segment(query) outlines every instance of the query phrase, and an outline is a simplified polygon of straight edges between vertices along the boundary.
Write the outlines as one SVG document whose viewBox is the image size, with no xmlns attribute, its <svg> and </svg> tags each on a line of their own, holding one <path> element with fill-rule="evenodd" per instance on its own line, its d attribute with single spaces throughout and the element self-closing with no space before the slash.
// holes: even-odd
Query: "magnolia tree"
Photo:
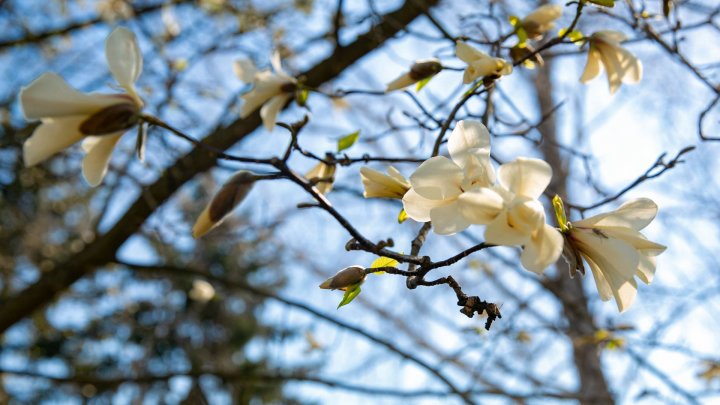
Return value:
<svg viewBox="0 0 720 405">
<path fill-rule="evenodd" d="M 85 204 L 103 204 L 90 212 L 97 222 L 90 235 L 68 251 L 35 259 L 21 252 L 32 271 L 17 265 L 4 273 L 0 330 L 10 334 L 80 280 L 112 267 L 190 281 L 183 290 L 188 302 L 232 306 L 232 290 L 275 301 L 263 318 L 281 329 L 301 331 L 305 338 L 281 345 L 282 359 L 267 358 L 271 369 L 237 374 L 240 363 L 198 358 L 179 369 L 116 371 L 110 376 L 66 367 L 61 374 L 0 357 L 3 374 L 77 388 L 84 397 L 115 390 L 121 383 L 149 386 L 181 375 L 196 383 L 162 388 L 189 401 L 246 401 L 232 381 L 255 387 L 273 382 L 306 381 L 289 392 L 300 398 L 344 398 L 357 401 L 367 395 L 428 398 L 451 395 L 453 401 L 468 403 L 534 399 L 596 403 L 672 400 L 698 402 L 718 396 L 711 391 L 720 370 L 716 346 L 683 339 L 692 331 L 709 339 L 716 326 L 682 320 L 682 294 L 717 305 L 718 278 L 708 257 L 689 278 L 707 280 L 707 289 L 683 290 L 676 282 L 683 254 L 658 256 L 676 242 L 679 251 L 693 245 L 712 251 L 715 226 L 684 228 L 681 238 L 669 234 L 673 221 L 652 224 L 664 200 L 675 212 L 677 193 L 706 193 L 717 188 L 692 189 L 709 180 L 688 181 L 670 192 L 674 170 L 700 141 L 712 141 L 720 90 L 713 69 L 717 68 L 718 6 L 712 2 L 583 0 L 562 3 L 418 1 L 390 4 L 336 1 L 269 5 L 219 0 L 195 2 L 99 2 L 98 17 L 59 30 L 42 25 L 7 34 L 5 59 L 21 58 L 22 49 L 93 24 L 96 36 L 107 33 L 104 51 L 113 91 L 86 92 L 75 89 L 61 73 L 43 72 L 7 92 L 8 101 L 17 98 L 6 136 L 21 145 L 13 175 L 19 179 L 36 169 L 82 175 Z M 246 239 L 233 232 L 253 225 L 270 233 L 254 240 L 288 284 L 262 287 L 261 279 L 233 279 L 233 265 L 213 254 L 196 261 L 187 256 L 210 245 L 232 246 Z M 633 128 L 656 128 L 677 117 L 678 127 L 697 126 L 684 139 L 666 144 L 675 149 L 646 161 L 662 141 L 652 130 L 634 137 Z M 189 209 L 183 200 L 197 175 L 213 169 L 222 180 Z M 667 96 L 681 87 L 695 94 L 687 103 L 691 118 L 657 113 L 675 108 L 688 95 Z M 303 362 L 302 345 L 327 354 L 323 361 Z M 374 352 L 393 352 L 410 365 L 384 364 Z M 351 333 L 350 342 L 331 342 L 338 329 Z M 91 52 L 92 41 L 75 41 L 76 52 Z M 264 350 L 236 348 L 242 360 Z M 31 281 L 13 282 L 24 271 L 37 272 Z M 289 307 L 302 314 L 299 319 L 284 319 Z M 220 387 L 200 380 L 202 376 L 219 377 Z M 655 273 L 666 281 L 652 294 Z M 680 196 L 683 215 L 694 200 Z M 209 316 L 221 326 L 234 318 Z M 703 142 L 701 163 L 713 146 Z M 667 361 L 680 358 L 691 367 Z M 84 157 L 73 155 L 79 143 Z M 8 396 L 22 395 L 5 386 Z M 20 4 L 8 9 L 26 13 Z M 160 225 L 147 222 L 167 216 Z"/>
</svg>

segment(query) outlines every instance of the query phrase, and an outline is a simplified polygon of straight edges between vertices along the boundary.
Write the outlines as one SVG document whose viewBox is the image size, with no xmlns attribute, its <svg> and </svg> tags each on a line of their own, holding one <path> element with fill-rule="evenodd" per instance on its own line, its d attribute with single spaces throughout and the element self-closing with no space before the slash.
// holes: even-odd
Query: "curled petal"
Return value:
<svg viewBox="0 0 720 405">
<path fill-rule="evenodd" d="M 132 32 L 125 28 L 119 27 L 112 31 L 107 39 L 105 49 L 109 67 L 113 76 L 120 86 L 127 90 L 131 95 L 135 96 L 135 91 L 134 84 L 141 73 L 143 66 L 143 58 L 135 36 Z"/>
<path fill-rule="evenodd" d="M 533 199 L 540 197 L 549 184 L 552 177 L 552 169 L 548 163 L 540 159 L 526 158 L 518 158 L 511 162 L 501 165 L 498 171 L 498 176 L 502 185 L 517 195 Z"/>
<path fill-rule="evenodd" d="M 30 120 L 51 117 L 62 117 L 78 115 L 90 115 L 102 109 L 127 100 L 126 96 L 116 95 L 83 94 L 69 86 L 61 77 L 54 73 L 45 73 L 26 87 L 22 88 L 19 97 L 25 117 Z"/>
<path fill-rule="evenodd" d="M 596 78 L 600 74 L 602 70 L 600 53 L 595 47 L 591 45 L 589 49 L 586 64 L 582 75 L 580 79 L 580 83 L 586 83 Z"/>
<path fill-rule="evenodd" d="M 456 44 L 456 56 L 463 61 L 469 64 L 479 59 L 486 58 L 490 58 L 490 56 L 483 52 L 473 47 L 462 41 L 458 41 Z"/>
<path fill-rule="evenodd" d="M 503 197 L 491 189 L 483 187 L 478 187 L 465 192 L 458 197 L 458 208 L 461 214 L 470 222 L 474 224 L 484 225 L 490 223 L 499 215 L 503 208 L 504 202 Z"/>
<path fill-rule="evenodd" d="M 613 45 L 618 45 L 622 42 L 626 41 L 629 38 L 623 33 L 618 31 L 610 30 L 601 30 L 603 31 L 598 31 L 592 34 L 591 37 Z"/>
<path fill-rule="evenodd" d="M 401 199 L 411 186 L 407 181 L 397 170 L 392 167 L 388 168 L 390 175 L 386 175 L 378 171 L 363 166 L 360 170 L 362 183 L 364 187 L 364 192 L 363 194 L 365 198 L 394 198 Z"/>
<path fill-rule="evenodd" d="M 84 177 L 89 184 L 94 187 L 99 185 L 102 181 L 107 172 L 110 159 L 113 150 L 123 133 L 123 132 L 117 134 L 111 135 L 87 137 L 83 142 L 82 147 L 87 152 L 82 162 L 82 172 Z"/>
<path fill-rule="evenodd" d="M 640 198 L 625 202 L 616 210 L 601 214 L 572 223 L 576 226 L 585 228 L 596 227 L 628 227 L 637 230 L 641 230 L 647 226 L 656 216 L 658 209 L 657 205 L 651 199 L 645 198 Z"/>
<path fill-rule="evenodd" d="M 522 232 L 514 228 L 509 225 L 507 210 L 503 210 L 494 220 L 487 225 L 485 232 L 485 242 L 490 244 L 508 246 L 519 245 L 523 245 L 530 239 L 531 235 L 525 232 Z"/>
<path fill-rule="evenodd" d="M 523 252 L 521 256 L 521 263 L 525 268 L 538 274 L 542 274 L 544 270 L 558 260 L 563 250 L 564 242 L 563 238 L 558 230 L 549 225 L 545 224 L 524 246 Z"/>
<path fill-rule="evenodd" d="M 486 127 L 481 123 L 477 121 L 459 121 L 448 139 L 448 150 L 452 159 L 461 167 L 465 168 L 468 155 L 479 149 L 485 148 L 489 149 L 490 145 L 490 136 Z"/>
<path fill-rule="evenodd" d="M 276 123 L 277 116 L 281 110 L 290 99 L 293 96 L 290 94 L 281 94 L 271 98 L 270 100 L 261 107 L 260 113 L 263 123 L 265 127 L 268 131 L 272 131 Z"/>
<path fill-rule="evenodd" d="M 327 194 L 333 189 L 334 177 L 336 170 L 336 165 L 329 165 L 323 162 L 320 162 L 304 175 L 304 177 L 309 180 L 314 180 L 318 182 L 314 186 L 320 194 Z"/>
<path fill-rule="evenodd" d="M 464 177 L 463 170 L 449 159 L 442 156 L 437 156 L 424 161 L 410 177 L 410 183 L 415 192 L 426 198 L 436 200 L 442 200 L 454 198 L 460 195 L 462 191 L 460 187 Z"/>
<path fill-rule="evenodd" d="M 255 65 L 252 60 L 246 59 L 238 59 L 233 64 L 233 70 L 237 77 L 242 81 L 246 83 L 253 83 L 254 79 L 257 72 L 257 69 Z"/>
<path fill-rule="evenodd" d="M 452 200 L 430 200 L 418 194 L 412 189 L 409 189 L 402 199 L 404 209 L 409 217 L 418 222 L 429 222 L 431 219 L 431 210 L 437 207 L 441 207 L 452 203 Z"/>
<path fill-rule="evenodd" d="M 457 201 L 453 201 L 448 204 L 433 208 L 430 211 L 430 218 L 432 222 L 432 227 L 435 233 L 442 235 L 451 235 L 466 229 L 470 224 L 459 211 Z"/>
<path fill-rule="evenodd" d="M 23 155 L 25 166 L 28 167 L 33 166 L 47 159 L 53 155 L 71 146 L 82 139 L 83 137 L 79 129 L 81 123 L 85 120 L 86 116 L 54 118 L 43 120 L 42 124 L 36 128 L 31 137 L 24 142 L 23 147 Z"/>
<path fill-rule="evenodd" d="M 594 277 L 600 296 L 603 301 L 607 301 L 614 295 L 619 312 L 623 312 L 629 308 L 634 301 L 637 294 L 637 284 L 634 278 L 625 280 L 612 273 L 603 271 L 600 264 L 596 264 L 593 260 L 587 260 Z"/>
</svg>

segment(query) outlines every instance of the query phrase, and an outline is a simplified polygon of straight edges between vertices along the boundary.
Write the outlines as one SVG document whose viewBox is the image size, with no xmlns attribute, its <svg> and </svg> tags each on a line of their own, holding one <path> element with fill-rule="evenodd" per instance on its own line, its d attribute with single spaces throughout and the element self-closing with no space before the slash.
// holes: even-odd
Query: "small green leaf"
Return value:
<svg viewBox="0 0 720 405">
<path fill-rule="evenodd" d="M 354 132 L 344 136 L 338 140 L 337 145 L 337 152 L 341 152 L 341 151 L 349 148 L 355 144 L 358 139 L 360 134 L 360 130 Z"/>
<path fill-rule="evenodd" d="M 518 17 L 514 15 L 510 15 L 508 18 L 509 21 L 512 26 L 516 28 L 520 26 L 521 24 L 521 19 Z"/>
<path fill-rule="evenodd" d="M 348 304 L 354 300 L 360 293 L 361 291 L 360 285 L 359 283 L 355 285 L 347 288 L 343 297 L 337 308 L 338 309 L 343 306 Z"/>
<path fill-rule="evenodd" d="M 576 44 L 581 45 L 582 43 L 580 42 L 584 37 L 582 33 L 578 30 L 574 30 L 569 33 L 566 35 L 565 33 L 567 32 L 567 28 L 561 28 L 558 33 L 558 37 L 563 37 L 565 34 L 565 38 L 566 38 L 576 43 Z"/>
<path fill-rule="evenodd" d="M 307 100 L 309 96 L 309 90 L 305 88 L 301 89 L 299 89 L 296 93 L 296 102 L 299 106 L 304 107 L 306 104 Z"/>
<path fill-rule="evenodd" d="M 434 76 L 435 75 L 428 77 L 417 82 L 416 87 L 416 92 L 419 92 Z"/>
<path fill-rule="evenodd" d="M 400 212 L 397 218 L 398 223 L 402 224 L 404 222 L 407 220 L 408 216 L 406 212 L 403 207 Z"/>
<path fill-rule="evenodd" d="M 526 44 L 528 38 L 525 29 L 520 26 L 516 28 L 516 34 L 518 38 L 518 45 L 523 46 Z"/>
<path fill-rule="evenodd" d="M 399 263 L 397 260 L 382 256 L 373 261 L 369 268 L 373 268 L 392 267 L 397 267 Z M 379 275 L 386 273 L 383 271 L 378 271 L 373 273 Z"/>
<path fill-rule="evenodd" d="M 614 7 L 615 1 L 616 0 L 588 0 L 588 2 L 598 5 L 611 8 Z"/>
</svg>

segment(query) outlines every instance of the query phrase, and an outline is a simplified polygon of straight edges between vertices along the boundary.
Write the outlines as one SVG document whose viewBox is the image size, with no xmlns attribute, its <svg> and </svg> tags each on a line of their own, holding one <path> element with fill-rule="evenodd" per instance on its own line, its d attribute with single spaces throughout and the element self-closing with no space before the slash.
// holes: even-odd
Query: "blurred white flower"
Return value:
<svg viewBox="0 0 720 405">
<path fill-rule="evenodd" d="M 288 101 L 292 98 L 297 87 L 297 80 L 286 74 L 282 68 L 279 54 L 275 52 L 271 59 L 274 73 L 270 70 L 257 71 L 255 66 L 250 60 L 240 60 L 235 62 L 234 69 L 237 76 L 244 82 L 253 84 L 253 89 L 242 96 L 244 103 L 241 112 L 241 118 L 246 118 L 260 107 L 260 115 L 266 129 L 270 131 L 274 128 L 278 114 Z"/>
<path fill-rule="evenodd" d="M 527 35 L 528 39 L 538 39 L 545 33 L 549 31 L 555 27 L 555 21 L 561 17 L 563 13 L 563 6 L 548 4 L 541 6 L 529 14 L 520 22 Z"/>
<path fill-rule="evenodd" d="M 203 280 L 197 279 L 193 281 L 193 288 L 189 291 L 188 296 L 193 300 L 201 302 L 207 302 L 211 300 L 216 295 L 215 290 L 213 286 L 209 283 Z"/>
<path fill-rule="evenodd" d="M 308 180 L 317 182 L 314 186 L 320 194 L 327 194 L 332 190 L 334 181 L 334 176 L 336 169 L 336 165 L 334 164 L 329 165 L 321 161 L 303 176 Z"/>
<path fill-rule="evenodd" d="M 483 223 L 487 212 L 472 205 L 472 199 L 478 195 L 485 195 L 487 188 L 495 182 L 495 174 L 490 161 L 490 138 L 487 129 L 482 123 L 474 121 L 459 121 L 448 140 L 448 147 L 451 159 L 443 156 L 436 156 L 422 163 L 410 177 L 411 189 L 403 196 L 403 204 L 408 217 L 420 222 L 432 221 L 433 229 L 437 234 L 449 235 L 462 231 L 472 223 Z M 502 206 L 502 200 L 497 196 L 496 201 L 497 205 Z M 476 194 L 468 194 L 472 189 Z M 491 209 L 494 213 L 496 207 Z"/>
<path fill-rule="evenodd" d="M 366 278 L 365 267 L 358 265 L 353 265 L 341 270 L 332 277 L 324 281 L 319 287 L 322 289 L 329 289 L 334 290 L 338 289 L 344 291 L 349 287 L 351 287 L 363 282 Z"/>
<path fill-rule="evenodd" d="M 511 162 L 501 165 L 498 171 L 499 184 L 491 189 L 479 190 L 472 190 L 468 193 L 465 212 L 468 217 L 475 212 L 484 212 L 483 222 L 488 224 L 485 233 L 485 243 L 510 246 L 515 245 L 523 246 L 520 263 L 527 269 L 539 274 L 558 259 L 563 249 L 563 238 L 559 231 L 545 222 L 545 214 L 542 204 L 537 200 L 548 185 L 552 176 L 552 170 L 548 163 L 539 159 L 519 158 Z"/>
<path fill-rule="evenodd" d="M 390 166 L 387 170 L 389 176 L 368 167 L 361 167 L 360 173 L 364 190 L 363 194 L 365 198 L 389 198 L 402 199 L 410 187 L 408 180 L 394 167 Z"/>
<path fill-rule="evenodd" d="M 249 171 L 243 170 L 231 176 L 214 196 L 204 209 L 196 221 L 192 229 L 192 234 L 194 238 L 199 238 L 221 223 L 232 211 L 238 205 L 243 201 L 258 178 L 255 174 Z"/>
<path fill-rule="evenodd" d="M 443 68 L 441 62 L 435 58 L 416 61 L 412 66 L 409 72 L 404 74 L 387 84 L 386 92 L 401 89 L 433 76 L 440 72 Z"/>
<path fill-rule="evenodd" d="M 591 35 L 588 40 L 590 45 L 589 46 L 587 62 L 580 80 L 583 84 L 592 80 L 598 76 L 604 68 L 607 73 L 610 93 L 613 94 L 618 90 L 622 83 L 631 84 L 638 83 L 642 77 L 643 69 L 641 61 L 619 44 L 628 38 L 622 33 L 615 31 L 600 31 Z"/>
<path fill-rule="evenodd" d="M 127 94 L 83 94 L 70 87 L 64 80 L 54 73 L 46 73 L 21 90 L 20 99 L 25 117 L 30 120 L 40 119 L 41 123 L 23 146 L 23 153 L 26 166 L 32 166 L 69 147 L 84 138 L 83 147 L 86 153 L 82 166 L 84 177 L 90 185 L 96 186 L 100 184 L 107 171 L 109 160 L 114 147 L 125 132 L 137 123 L 143 103 L 135 90 L 134 83 L 142 71 L 142 56 L 134 34 L 125 28 L 116 28 L 107 39 L 105 49 L 109 67 L 113 76 L 120 86 L 125 90 Z"/>
<path fill-rule="evenodd" d="M 566 244 L 563 254 L 570 267 L 571 275 L 576 271 L 584 272 L 583 258 L 587 263 L 593 274 L 600 297 L 604 302 L 614 297 L 621 313 L 631 306 L 637 294 L 636 276 L 646 284 L 652 283 L 657 262 L 654 258 L 667 248 L 663 245 L 650 241 L 638 231 L 646 227 L 656 216 L 658 207 L 651 199 L 641 198 L 626 202 L 616 210 L 598 215 L 568 224 L 564 234 Z"/>
<path fill-rule="evenodd" d="M 480 51 L 461 41 L 456 42 L 456 56 L 468 65 L 464 72 L 463 82 L 467 84 L 472 82 L 479 77 L 507 75 L 511 73 L 513 69 L 512 65 L 503 59 L 493 57 Z"/>
</svg>

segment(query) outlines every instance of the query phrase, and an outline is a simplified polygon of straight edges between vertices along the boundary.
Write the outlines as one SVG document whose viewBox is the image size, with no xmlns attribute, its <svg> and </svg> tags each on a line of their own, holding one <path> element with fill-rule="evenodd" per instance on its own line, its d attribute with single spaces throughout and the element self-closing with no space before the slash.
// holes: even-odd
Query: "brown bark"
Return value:
<svg viewBox="0 0 720 405">
<path fill-rule="evenodd" d="M 156 182 L 143 188 L 142 193 L 112 229 L 100 236 L 83 250 L 66 261 L 57 265 L 54 270 L 42 275 L 39 281 L 0 304 L 0 333 L 47 304 L 76 281 L 97 268 L 113 260 L 117 251 L 128 238 L 138 231 L 146 220 L 183 185 L 196 175 L 213 167 L 216 162 L 215 156 L 202 147 L 196 147 L 165 171 Z M 377 24 L 350 44 L 337 48 L 330 56 L 302 74 L 309 86 L 318 86 L 335 78 L 347 68 L 394 36 L 429 8 L 435 6 L 439 0 L 408 0 L 399 9 L 383 16 Z M 245 119 L 240 119 L 204 138 L 204 143 L 218 149 L 225 150 L 243 139 L 255 130 L 261 123 L 258 112 Z"/>
</svg>

